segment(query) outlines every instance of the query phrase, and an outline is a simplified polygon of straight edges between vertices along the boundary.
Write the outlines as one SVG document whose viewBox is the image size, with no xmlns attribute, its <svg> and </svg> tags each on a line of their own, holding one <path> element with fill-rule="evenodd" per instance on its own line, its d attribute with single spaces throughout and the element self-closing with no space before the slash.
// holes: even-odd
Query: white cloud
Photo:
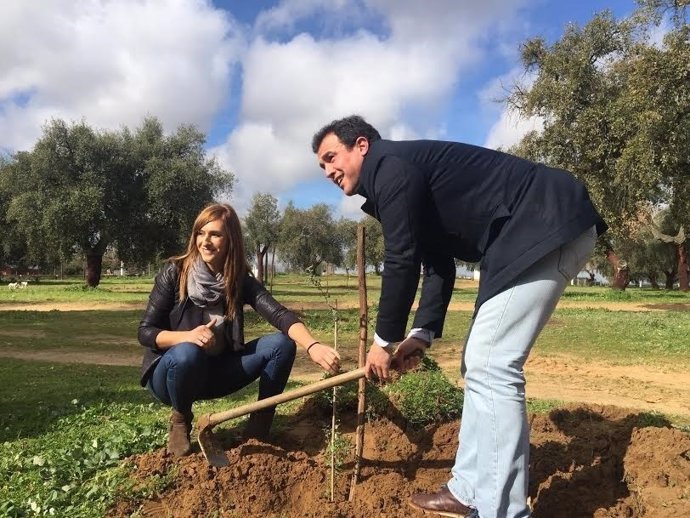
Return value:
<svg viewBox="0 0 690 518">
<path fill-rule="evenodd" d="M 239 179 L 231 199 L 240 206 L 258 190 L 279 196 L 298 183 L 321 175 L 310 148 L 311 135 L 326 122 L 353 113 L 362 114 L 390 139 L 445 137 L 447 106 L 454 95 L 472 95 L 456 91 L 459 78 L 484 59 L 488 41 L 494 48 L 500 44 L 500 35 L 518 9 L 532 0 L 485 0 L 481 1 L 427 0 L 284 0 L 258 14 L 253 28 L 241 28 L 230 13 L 214 8 L 210 0 L 48 0 L 38 9 L 23 0 L 4 0 L 0 20 L 0 149 L 28 149 L 40 134 L 42 124 L 51 117 L 85 121 L 98 129 L 138 125 L 146 114 L 159 117 L 169 132 L 181 123 L 195 123 L 204 131 L 211 130 L 224 106 L 240 105 L 240 112 L 232 115 L 233 129 L 222 144 L 210 151 Z M 242 91 L 230 92 L 233 70 L 242 68 Z M 357 205 L 351 198 L 342 207 Z"/>
<path fill-rule="evenodd" d="M 363 218 L 365 214 L 360 208 L 366 199 L 359 195 L 354 195 L 352 196 L 343 196 L 338 209 L 339 214 L 348 219 L 359 220 Z"/>
<path fill-rule="evenodd" d="M 517 111 L 512 109 L 504 102 L 509 92 L 515 84 L 520 84 L 523 89 L 530 88 L 536 77 L 529 75 L 525 75 L 522 69 L 518 67 L 501 76 L 495 78 L 484 87 L 479 93 L 480 100 L 484 106 L 485 110 L 498 112 L 498 118 L 489 131 L 483 146 L 494 149 L 501 148 L 506 149 L 517 143 L 529 132 L 534 130 L 539 131 L 543 126 L 543 119 L 536 117 L 524 118 Z"/>
<path fill-rule="evenodd" d="M 341 11 L 353 3 L 349 0 L 290 0 L 280 2 L 275 6 L 265 10 L 258 15 L 255 24 L 255 28 L 258 33 L 265 33 L 282 29 L 293 29 L 296 23 L 319 12 L 337 12 Z"/>
<path fill-rule="evenodd" d="M 337 2 L 314 0 L 286 0 L 257 18 L 256 31 L 243 62 L 243 96 L 239 123 L 226 142 L 215 150 L 224 165 L 238 175 L 238 192 L 270 191 L 274 193 L 319 173 L 310 148 L 311 135 L 324 124 L 336 118 L 355 113 L 361 114 L 379 129 L 384 137 L 407 138 L 418 135 L 431 136 L 444 133 L 438 123 L 449 100 L 454 93 L 459 75 L 483 57 L 476 42 L 526 1 L 488 0 L 481 2 L 458 2 L 454 0 L 344 0 Z M 338 36 L 329 37 L 300 33 L 272 41 L 271 34 L 278 29 L 287 31 L 317 14 L 316 24 L 329 27 L 338 24 Z M 353 21 L 351 31 L 348 24 L 363 13 L 378 17 L 383 32 L 360 29 Z"/>
<path fill-rule="evenodd" d="M 665 37 L 673 28 L 671 23 L 668 18 L 664 18 L 659 25 L 652 27 L 649 34 L 649 40 L 650 44 L 660 49 L 664 47 L 664 43 L 663 42 Z"/>
<path fill-rule="evenodd" d="M 543 127 L 543 120 L 536 117 L 525 119 L 515 112 L 506 108 L 502 113 L 498 121 L 494 124 L 490 130 L 484 145 L 486 147 L 494 149 L 501 148 L 505 150 L 518 143 L 525 135 L 531 131 L 540 131 Z"/>
<path fill-rule="evenodd" d="M 203 130 L 208 130 L 216 113 L 225 101 L 229 89 L 233 62 L 237 61 L 244 46 L 244 40 L 236 25 L 223 11 L 215 10 L 205 2 L 193 0 L 55 0 L 42 3 L 38 10 L 34 3 L 20 0 L 5 0 L 0 19 L 0 148 L 19 149 L 30 147 L 41 132 L 41 125 L 49 118 L 57 117 L 69 120 L 84 120 L 95 128 L 118 128 L 124 125 L 137 127 L 146 115 L 158 116 L 168 131 L 183 123 L 195 123 Z"/>
</svg>

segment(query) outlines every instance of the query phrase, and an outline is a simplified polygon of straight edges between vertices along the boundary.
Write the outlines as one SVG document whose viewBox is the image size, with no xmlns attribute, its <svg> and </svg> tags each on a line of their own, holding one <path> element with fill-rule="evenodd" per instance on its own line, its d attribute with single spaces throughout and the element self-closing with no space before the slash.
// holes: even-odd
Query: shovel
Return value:
<svg viewBox="0 0 690 518">
<path fill-rule="evenodd" d="M 356 370 L 337 375 L 302 387 L 222 412 L 202 415 L 197 421 L 198 439 L 202 452 L 211 466 L 219 467 L 227 466 L 229 462 L 222 447 L 213 434 L 212 429 L 217 424 L 266 408 L 289 401 L 356 380 L 365 376 L 365 366 Z"/>
</svg>

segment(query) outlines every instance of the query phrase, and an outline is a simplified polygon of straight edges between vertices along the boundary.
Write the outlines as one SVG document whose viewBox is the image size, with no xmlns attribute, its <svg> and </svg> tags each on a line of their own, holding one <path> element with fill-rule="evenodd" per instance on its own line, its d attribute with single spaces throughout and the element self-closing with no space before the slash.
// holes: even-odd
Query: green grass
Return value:
<svg viewBox="0 0 690 518">
<path fill-rule="evenodd" d="M 136 378 L 136 367 L 103 367 L 88 365 L 65 365 L 7 359 L 3 359 L 0 370 L 3 383 L 0 387 L 0 431 L 3 441 L 0 445 L 0 516 L 49 516 L 57 512 L 57 516 L 101 516 L 127 482 L 127 475 L 120 466 L 121 458 L 163 445 L 165 430 L 159 423 L 162 413 L 146 394 L 131 381 Z"/>
<path fill-rule="evenodd" d="M 649 312 L 612 311 L 604 309 L 584 309 L 565 308 L 556 310 L 534 346 L 538 354 L 555 355 L 567 354 L 589 361 L 601 361 L 624 365 L 642 364 L 647 365 L 671 364 L 677 366 L 690 365 L 690 313 L 673 311 Z M 434 348 L 462 341 L 470 325 L 471 312 L 455 311 L 447 315 L 443 339 L 435 340 Z"/>
<path fill-rule="evenodd" d="M 51 430 L 57 421 L 79 413 L 85 408 L 107 402 L 118 404 L 130 403 L 134 405 L 152 402 L 150 396 L 136 384 L 138 369 L 134 367 L 117 367 L 80 364 L 57 364 L 46 362 L 13 360 L 6 358 L 0 364 L 0 379 L 4 380 L 0 387 L 0 441 L 8 441 L 39 436 Z"/>
<path fill-rule="evenodd" d="M 583 287 L 569 286 L 561 298 L 566 301 L 617 302 L 650 303 L 690 303 L 690 293 L 677 291 L 655 290 L 648 288 L 642 288 L 630 287 L 623 291 L 616 291 L 606 287 Z"/>
<path fill-rule="evenodd" d="M 139 303 L 145 304 L 153 284 L 153 277 L 102 277 L 99 287 L 94 289 L 86 288 L 82 278 L 70 278 L 63 280 L 42 280 L 37 283 L 30 281 L 27 289 L 9 290 L 4 284 L 0 286 L 0 305 L 4 303 L 26 303 L 47 301 L 54 302 L 70 302 L 90 300 L 104 302 Z M 281 302 L 299 304 L 324 303 L 322 292 L 327 291 L 332 302 L 337 300 L 339 304 L 356 306 L 358 302 L 357 279 L 356 275 L 330 275 L 317 278 L 322 290 L 315 286 L 307 275 L 293 274 L 278 274 L 274 280 L 273 293 Z M 631 287 L 622 292 L 612 290 L 607 287 L 586 287 L 568 286 L 563 296 L 563 300 L 583 302 L 609 302 L 690 303 L 690 294 L 682 292 Z M 458 279 L 453 292 L 453 302 L 473 302 L 476 296 L 476 286 L 471 282 Z M 381 277 L 373 274 L 367 274 L 368 301 L 371 305 L 377 302 L 381 286 Z"/>
<path fill-rule="evenodd" d="M 137 278 L 119 278 L 109 277 L 103 279 L 97 288 L 87 288 L 83 279 L 69 279 L 61 281 L 50 280 L 35 282 L 29 281 L 29 286 L 23 289 L 9 290 L 6 285 L 0 285 L 0 310 L 3 304 L 27 304 L 45 302 L 101 302 L 130 304 L 141 303 L 144 308 L 153 284 L 153 279 Z"/>
<path fill-rule="evenodd" d="M 118 496 L 145 496 L 165 485 L 166 480 L 154 480 L 146 487 L 134 487 L 121 459 L 164 446 L 169 409 L 158 403 L 138 383 L 138 368 L 53 363 L 4 359 L 0 365 L 0 434 L 0 517 L 44 516 L 102 517 Z M 256 399 L 256 386 L 252 385 L 227 398 L 195 405 L 197 415 L 229 408 Z M 289 405 L 279 411 L 291 411 Z"/>
<path fill-rule="evenodd" d="M 536 343 L 540 353 L 559 354 L 571 354 L 589 360 L 602 360 L 622 365 L 667 363 L 678 366 L 690 364 L 690 313 L 669 311 L 661 312 L 633 312 L 611 311 L 603 309 L 558 309 Z"/>
<path fill-rule="evenodd" d="M 100 352 L 112 351 L 115 347 L 120 351 L 141 352 L 141 347 L 137 340 L 137 330 L 143 311 L 93 311 L 55 311 L 42 312 L 34 311 L 0 311 L 0 349 L 4 347 L 28 351 L 39 350 L 80 351 Z"/>
</svg>

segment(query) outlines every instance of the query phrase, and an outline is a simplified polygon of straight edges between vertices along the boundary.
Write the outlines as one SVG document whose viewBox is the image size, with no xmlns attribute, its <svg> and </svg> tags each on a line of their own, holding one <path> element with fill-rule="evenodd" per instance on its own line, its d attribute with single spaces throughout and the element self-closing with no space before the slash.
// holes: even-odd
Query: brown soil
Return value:
<svg viewBox="0 0 690 518">
<path fill-rule="evenodd" d="M 136 512 L 143 516 L 205 517 L 349 517 L 353 518 L 423 516 L 406 504 L 410 494 L 420 491 L 434 491 L 447 481 L 457 447 L 458 422 L 446 423 L 418 430 L 384 419 L 366 424 L 363 462 L 353 501 L 348 501 L 354 461 L 350 453 L 336 475 L 334 497 L 331 502 L 329 458 L 323 449 L 327 441 L 323 431 L 330 425 L 330 416 L 321 414 L 307 403 L 301 411 L 283 421 L 268 444 L 255 441 L 241 442 L 234 433 L 217 429 L 231 463 L 225 468 L 211 468 L 200 453 L 175 461 L 163 449 L 129 459 L 135 479 L 143 484 L 155 477 L 167 476 L 171 482 L 167 489 L 147 500 L 119 502 L 108 514 L 109 518 L 127 517 Z M 531 480 L 529 492 L 534 518 L 617 517 L 641 518 L 690 516 L 690 435 L 669 427 L 649 427 L 642 416 L 609 406 L 573 406 L 553 411 L 548 415 L 531 415 Z M 354 444 L 354 416 L 341 416 L 340 432 Z"/>
</svg>

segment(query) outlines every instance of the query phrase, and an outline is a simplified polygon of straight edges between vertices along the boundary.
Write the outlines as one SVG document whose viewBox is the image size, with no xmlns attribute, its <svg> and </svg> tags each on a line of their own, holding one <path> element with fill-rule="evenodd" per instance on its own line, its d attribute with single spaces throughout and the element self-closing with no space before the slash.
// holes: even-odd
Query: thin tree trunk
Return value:
<svg viewBox="0 0 690 518">
<path fill-rule="evenodd" d="M 257 244 L 255 252 L 255 257 L 257 268 L 257 274 L 256 278 L 263 286 L 264 282 L 263 257 L 261 250 L 261 246 Z"/>
<path fill-rule="evenodd" d="M 86 284 L 90 287 L 97 287 L 100 281 L 102 268 L 102 254 L 94 253 L 90 253 L 86 255 L 86 263 L 85 276 Z"/>
<path fill-rule="evenodd" d="M 687 253 L 685 247 L 685 243 L 677 244 L 678 266 L 678 271 L 679 287 L 680 291 L 686 292 L 690 291 L 689 281 L 688 276 L 688 270 Z"/>
<path fill-rule="evenodd" d="M 648 277 L 651 285 L 653 289 L 658 290 L 659 288 L 657 272 L 655 271 L 651 271 L 649 272 L 648 273 Z"/>
<path fill-rule="evenodd" d="M 358 363 L 360 368 L 366 364 L 366 349 L 368 338 L 367 334 L 368 328 L 368 312 L 365 264 L 364 252 L 366 240 L 365 229 L 364 225 L 358 225 L 357 232 L 357 261 L 359 304 L 359 334 Z M 355 453 L 355 466 L 348 500 L 353 502 L 355 490 L 360 472 L 363 451 L 366 402 L 366 386 L 364 378 L 360 378 L 358 386 L 358 406 Z"/>
<path fill-rule="evenodd" d="M 665 271 L 663 272 L 665 276 L 665 289 L 670 290 L 672 290 L 676 278 L 676 274 L 675 270 L 671 270 L 669 271 Z"/>
<path fill-rule="evenodd" d="M 625 290 L 630 280 L 630 275 L 626 260 L 624 260 L 619 258 L 615 252 L 611 249 L 606 250 L 606 257 L 612 267 L 614 273 L 612 287 L 613 289 L 623 291 Z"/>
<path fill-rule="evenodd" d="M 275 248 L 276 250 L 275 244 L 272 248 L 271 259 L 270 281 L 270 291 L 272 294 L 272 290 L 275 274 Z"/>
<path fill-rule="evenodd" d="M 263 286 L 265 283 L 265 271 L 266 269 L 264 264 L 266 257 L 268 246 L 261 247 L 263 246 L 257 244 L 256 251 L 257 275 L 257 279 Z"/>
</svg>

